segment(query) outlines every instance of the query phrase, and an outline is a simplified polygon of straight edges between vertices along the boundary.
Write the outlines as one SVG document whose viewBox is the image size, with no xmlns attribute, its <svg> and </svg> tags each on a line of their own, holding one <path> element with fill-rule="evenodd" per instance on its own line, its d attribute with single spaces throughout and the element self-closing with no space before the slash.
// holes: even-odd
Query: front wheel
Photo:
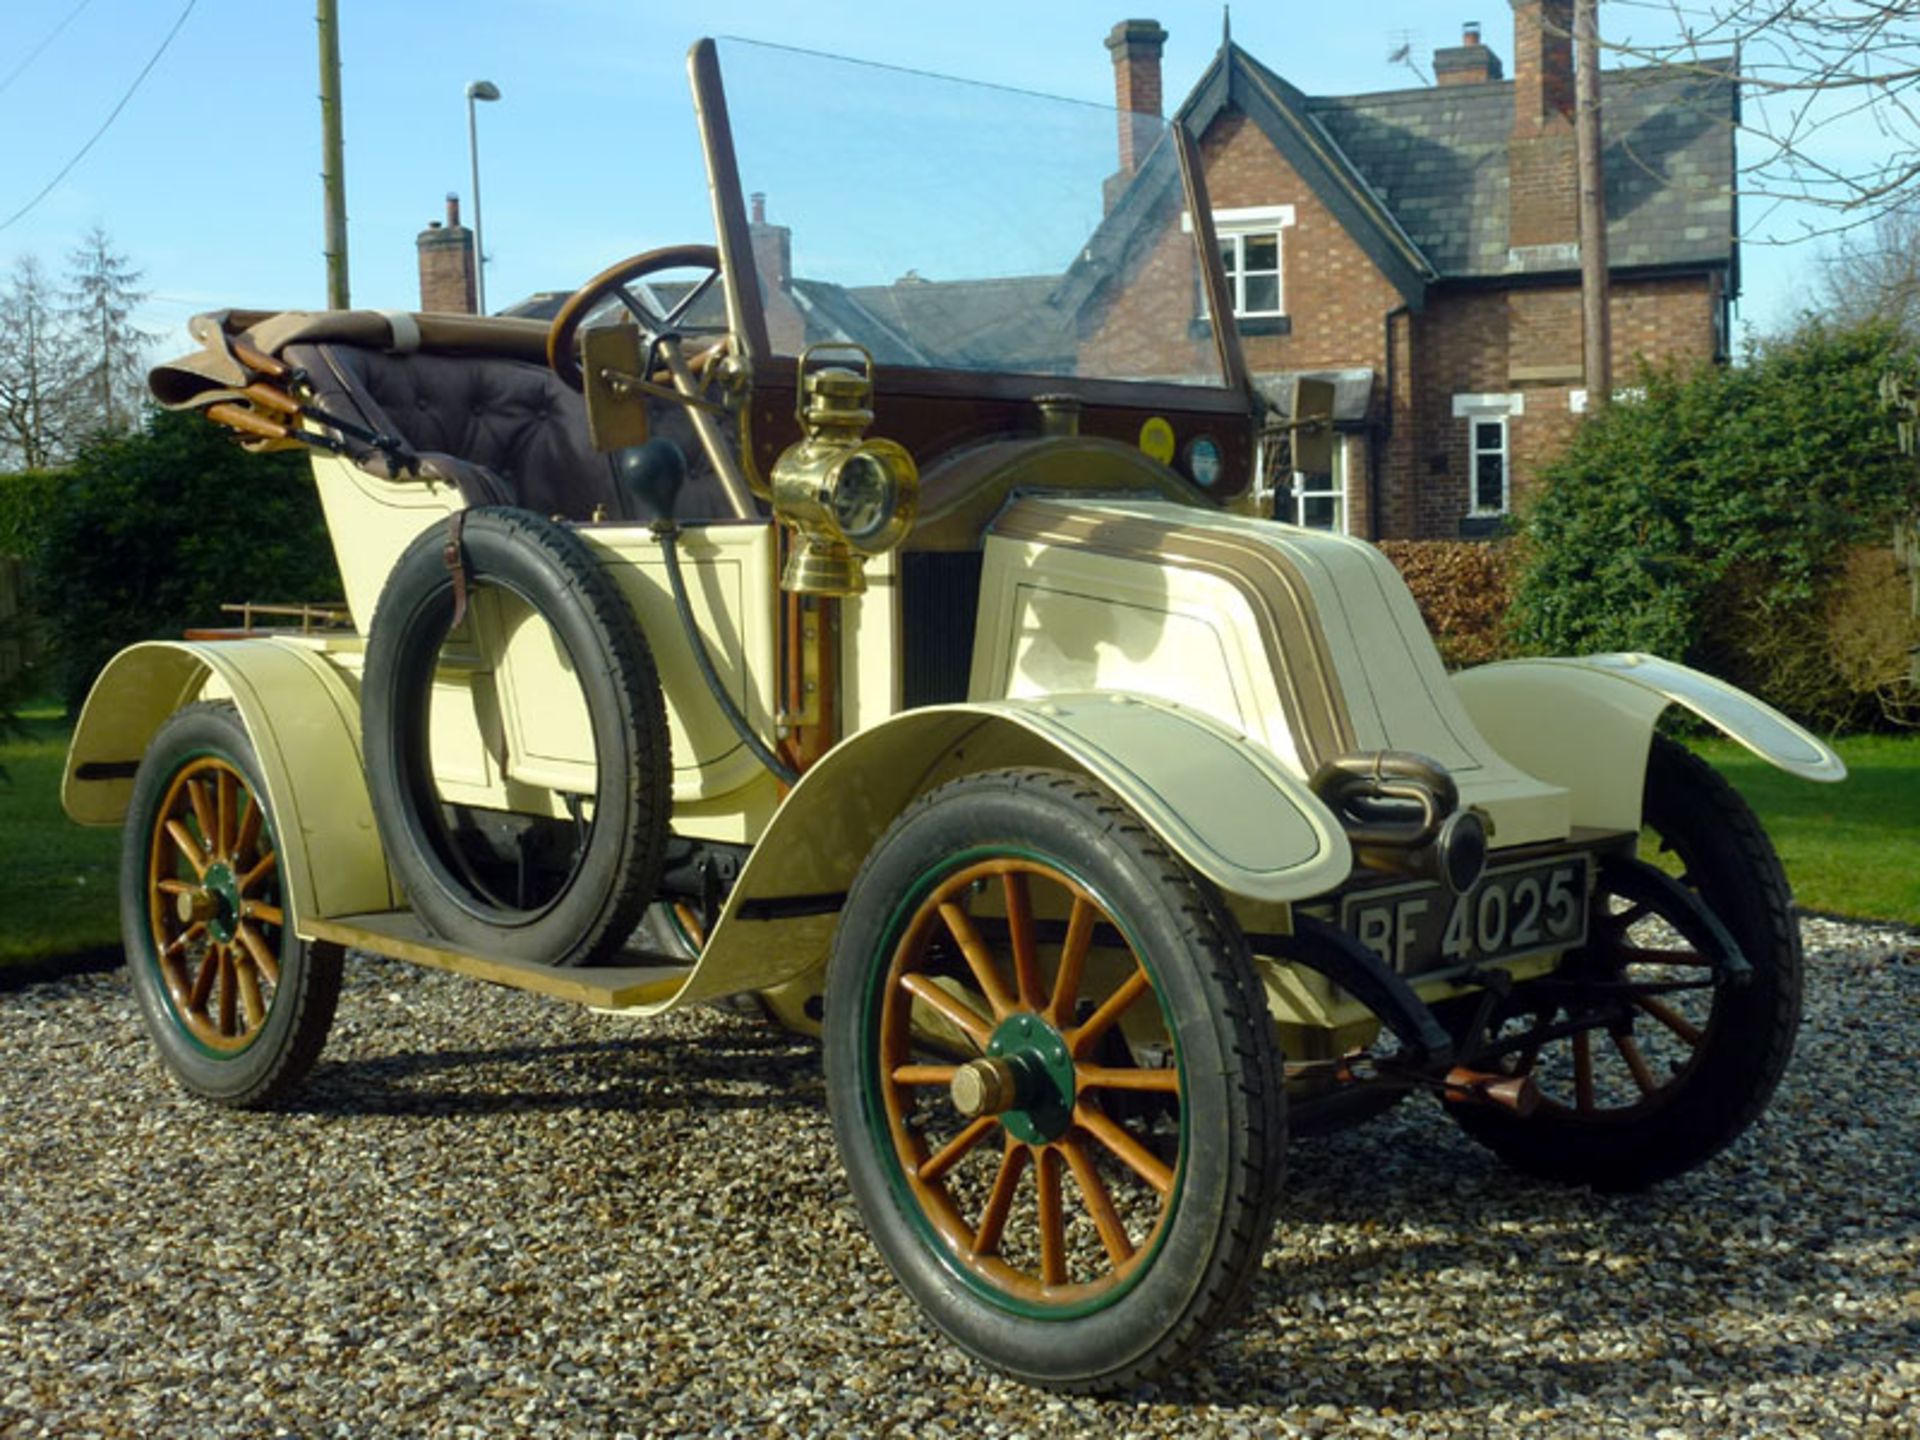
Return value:
<svg viewBox="0 0 1920 1440">
<path fill-rule="evenodd" d="M 342 980 L 342 953 L 336 946 L 300 942 L 288 922 L 276 821 L 267 802 L 258 760 L 242 722 L 227 705 L 195 704 L 174 713 L 156 732 L 136 776 L 123 839 L 120 897 L 122 928 L 131 982 L 147 1028 L 165 1066 L 185 1089 L 203 1098 L 238 1107 L 264 1106 L 291 1091 L 317 1058 L 332 1021 Z"/>
<path fill-rule="evenodd" d="M 1243 1296 L 1270 1233 L 1286 1129 L 1278 1061 L 1263 997 L 1239 932 L 1217 897 L 1110 795 L 1077 775 L 1022 769 L 967 777 L 930 794 L 897 823 L 869 856 L 848 897 L 827 976 L 825 1029 L 829 1097 L 837 1139 L 856 1199 L 888 1265 L 935 1325 L 976 1357 L 1022 1380 L 1062 1389 L 1106 1392 L 1169 1370 L 1205 1342 Z"/>
<path fill-rule="evenodd" d="M 1763 1111 L 1791 1056 L 1800 1016 L 1802 955 L 1786 879 L 1762 826 L 1738 794 L 1712 767 L 1675 742 L 1656 736 L 1646 773 L 1640 858 L 1612 860 L 1602 866 L 1587 945 L 1551 977 L 1515 988 L 1502 1023 L 1506 1049 L 1499 1068 L 1536 1079 L 1543 1100 L 1529 1117 L 1460 1103 L 1448 1106 L 1468 1134 L 1526 1173 L 1607 1190 L 1632 1190 L 1681 1173 L 1706 1161 L 1736 1139 Z"/>
</svg>

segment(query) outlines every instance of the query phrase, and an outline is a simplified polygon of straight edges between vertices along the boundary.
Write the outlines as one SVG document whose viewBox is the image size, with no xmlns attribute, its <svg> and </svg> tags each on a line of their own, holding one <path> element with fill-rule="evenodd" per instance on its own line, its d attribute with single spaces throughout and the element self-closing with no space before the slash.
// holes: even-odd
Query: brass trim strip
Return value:
<svg viewBox="0 0 1920 1440">
<path fill-rule="evenodd" d="M 1282 703 L 1283 713 L 1308 773 L 1325 761 L 1357 749 L 1357 738 L 1310 584 L 1288 556 L 1268 546 L 1198 527 L 1130 515 L 1069 513 L 1040 501 L 1024 500 L 1012 505 L 989 528 L 990 535 L 1133 560 L 1164 563 L 1218 578 L 1233 586 L 1253 611 Z"/>
</svg>

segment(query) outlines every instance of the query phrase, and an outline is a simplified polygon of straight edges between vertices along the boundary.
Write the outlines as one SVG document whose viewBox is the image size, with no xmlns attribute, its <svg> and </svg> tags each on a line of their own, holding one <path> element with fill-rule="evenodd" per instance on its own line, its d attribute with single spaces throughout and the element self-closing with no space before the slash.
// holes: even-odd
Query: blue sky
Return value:
<svg viewBox="0 0 1920 1440">
<path fill-rule="evenodd" d="M 489 298 L 496 306 L 535 290 L 569 288 L 618 257 L 663 244 L 711 237 L 684 70 L 686 47 L 701 34 L 738 35 L 1104 103 L 1113 97 L 1104 33 L 1124 13 L 1150 13 L 1170 31 L 1164 70 L 1170 106 L 1188 91 L 1220 43 L 1220 5 L 1163 0 L 1122 8 L 1079 0 L 972 0 L 964 6 L 841 0 L 706 0 L 698 5 L 639 0 L 341 0 L 351 276 L 355 304 L 406 309 L 418 304 L 414 235 L 442 213 L 446 191 L 468 191 L 465 84 L 476 77 L 495 81 L 504 99 L 480 109 Z M 142 323 L 178 336 L 191 312 L 228 304 L 292 309 L 325 303 L 315 31 L 311 0 L 197 0 L 176 39 L 100 142 L 38 207 L 0 233 L 0 272 L 30 252 L 53 268 L 95 222 L 143 269 L 152 295 Z M 88 140 L 179 17 L 187 0 L 6 0 L 0 25 L 0 220 L 22 207 Z M 1433 47 L 1457 43 L 1461 20 L 1484 17 L 1487 42 L 1511 61 L 1511 29 L 1505 0 L 1461 8 L 1398 0 L 1348 6 L 1242 2 L 1233 13 L 1234 39 L 1309 93 L 1346 93 L 1417 83 L 1386 56 L 1404 35 L 1427 68 Z M 1814 249 L 1748 246 L 1742 320 L 1765 328 L 1789 316 L 1814 274 Z M 1603 4 L 1608 38 L 1657 36 L 1658 10 Z M 808 134 L 805 99 L 791 107 L 796 136 Z M 23 69 L 15 69 L 64 22 L 65 28 Z"/>
</svg>

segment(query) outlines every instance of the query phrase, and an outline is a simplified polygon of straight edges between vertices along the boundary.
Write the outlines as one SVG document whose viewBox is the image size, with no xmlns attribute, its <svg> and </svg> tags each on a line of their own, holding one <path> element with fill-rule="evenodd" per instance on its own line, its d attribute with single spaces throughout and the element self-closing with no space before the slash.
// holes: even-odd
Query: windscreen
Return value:
<svg viewBox="0 0 1920 1440">
<path fill-rule="evenodd" d="M 718 46 L 740 176 L 773 348 L 784 355 L 823 341 L 857 341 L 883 365 L 1220 385 L 1222 373 L 1205 313 L 1196 247 L 1186 228 L 1180 164 L 1165 122 L 1096 105 L 730 39 Z"/>
</svg>

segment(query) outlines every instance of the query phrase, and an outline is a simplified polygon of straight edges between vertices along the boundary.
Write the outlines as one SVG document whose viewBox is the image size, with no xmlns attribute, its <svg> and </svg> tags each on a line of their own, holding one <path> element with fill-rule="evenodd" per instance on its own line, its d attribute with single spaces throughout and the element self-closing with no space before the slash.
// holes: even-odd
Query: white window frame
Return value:
<svg viewBox="0 0 1920 1440">
<path fill-rule="evenodd" d="M 1296 523 L 1308 528 L 1306 518 L 1306 502 L 1310 499 L 1332 499 L 1336 506 L 1336 521 L 1328 533 L 1350 535 L 1351 516 L 1350 495 L 1352 466 L 1351 437 L 1336 435 L 1333 448 L 1333 464 L 1327 489 L 1308 489 L 1306 483 L 1309 477 L 1307 472 L 1297 471 L 1293 472 L 1293 493 L 1295 514 L 1299 517 Z"/>
<path fill-rule="evenodd" d="M 1480 413 L 1469 416 L 1469 515 L 1474 518 L 1510 514 L 1511 480 L 1511 453 L 1510 418 L 1507 414 Z M 1489 507 L 1482 504 L 1480 493 L 1480 461 L 1491 454 L 1499 456 L 1501 473 L 1501 491 L 1498 507 Z M 1500 436 L 1497 448 L 1481 447 L 1479 434 L 1480 426 L 1495 425 Z"/>
<path fill-rule="evenodd" d="M 1215 211 L 1213 216 L 1216 235 L 1223 246 L 1231 246 L 1236 262 L 1226 277 L 1232 289 L 1235 319 L 1270 319 L 1286 317 L 1286 247 L 1284 232 L 1296 223 L 1296 210 L 1292 205 L 1229 208 Z M 1245 244 L 1247 237 L 1269 236 L 1274 239 L 1276 258 L 1276 308 L 1255 311 L 1247 308 L 1245 288 Z M 1192 231 L 1191 213 L 1182 212 L 1182 230 L 1188 234 Z M 1209 319 L 1206 297 L 1202 286 L 1200 319 Z"/>
<path fill-rule="evenodd" d="M 1468 514 L 1470 518 L 1492 517 L 1511 514 L 1512 466 L 1510 420 L 1525 413 L 1524 393 L 1458 394 L 1453 399 L 1453 416 L 1467 421 L 1467 452 Z M 1482 456 L 1496 453 L 1501 459 L 1501 495 L 1498 509 L 1480 504 L 1479 461 Z M 1500 438 L 1498 450 L 1480 447 L 1477 426 L 1487 423 L 1498 425 Z"/>
</svg>

